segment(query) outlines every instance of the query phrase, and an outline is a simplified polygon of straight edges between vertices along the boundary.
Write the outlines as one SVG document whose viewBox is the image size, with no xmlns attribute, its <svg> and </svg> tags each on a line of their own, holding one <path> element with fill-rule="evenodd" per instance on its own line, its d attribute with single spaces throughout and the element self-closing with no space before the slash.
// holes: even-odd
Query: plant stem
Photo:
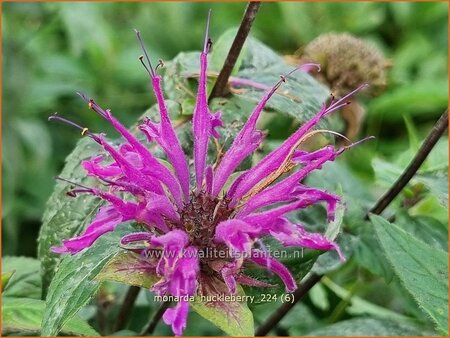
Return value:
<svg viewBox="0 0 450 338">
<path fill-rule="evenodd" d="M 154 331 L 159 321 L 162 317 L 166 309 L 170 306 L 171 303 L 172 302 L 168 301 L 163 303 L 160 307 L 154 314 L 147 325 L 144 328 L 140 334 L 140 336 L 151 335 Z"/>
<path fill-rule="evenodd" d="M 448 110 L 445 111 L 438 120 L 413 159 L 402 174 L 392 186 L 379 200 L 376 204 L 370 211 L 371 213 L 380 215 L 386 208 L 404 188 L 416 173 L 425 160 L 428 155 L 447 128 L 448 126 Z M 366 219 L 369 218 L 367 214 Z"/>
<path fill-rule="evenodd" d="M 210 95 L 209 99 L 216 97 L 222 97 L 229 94 L 227 86 L 228 80 L 240 53 L 246 39 L 248 35 L 261 3 L 250 1 L 247 6 L 241 23 L 234 40 L 231 46 L 228 54 Z"/>
<path fill-rule="evenodd" d="M 118 331 L 124 329 L 128 321 L 130 314 L 131 314 L 134 303 L 137 298 L 140 291 L 140 287 L 134 286 L 130 286 L 125 297 L 114 326 L 114 331 Z"/>
<path fill-rule="evenodd" d="M 370 211 L 371 213 L 380 215 L 408 183 L 418 170 L 448 126 L 448 110 L 445 111 L 436 123 L 413 159 L 403 173 L 388 191 L 376 204 Z M 294 299 L 293 303 L 283 303 L 256 331 L 255 336 L 264 336 L 277 326 L 280 321 L 311 288 L 320 281 L 323 276 L 313 273 L 304 281 L 300 284 L 297 290 L 293 293 Z M 369 212 L 366 218 L 368 218 Z"/>
</svg>

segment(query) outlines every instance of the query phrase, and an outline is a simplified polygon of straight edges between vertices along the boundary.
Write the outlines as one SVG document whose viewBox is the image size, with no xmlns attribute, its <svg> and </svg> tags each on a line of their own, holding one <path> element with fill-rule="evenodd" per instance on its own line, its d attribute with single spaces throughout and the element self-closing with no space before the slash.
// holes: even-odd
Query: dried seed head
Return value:
<svg viewBox="0 0 450 338">
<path fill-rule="evenodd" d="M 355 37 L 346 33 L 329 33 L 320 36 L 308 44 L 305 48 L 301 57 L 304 62 L 315 62 L 322 65 L 322 72 L 312 74 L 329 86 L 337 97 L 341 97 L 350 90 L 364 83 L 370 83 L 370 94 L 375 95 L 380 93 L 386 85 L 385 69 L 389 66 L 387 61 L 379 50 L 364 40 Z"/>
</svg>

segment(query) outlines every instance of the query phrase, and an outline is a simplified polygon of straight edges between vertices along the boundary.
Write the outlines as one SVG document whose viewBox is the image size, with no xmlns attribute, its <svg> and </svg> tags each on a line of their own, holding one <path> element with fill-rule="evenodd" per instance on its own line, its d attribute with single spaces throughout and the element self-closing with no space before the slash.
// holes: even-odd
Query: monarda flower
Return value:
<svg viewBox="0 0 450 338">
<path fill-rule="evenodd" d="M 138 252 L 148 259 L 148 264 L 160 280 L 151 289 L 159 296 L 169 295 L 180 298 L 207 293 L 208 286 L 223 282 L 230 294 L 235 294 L 239 284 L 261 287 L 272 286 L 245 274 L 244 263 L 250 262 L 279 276 L 285 286 L 286 292 L 293 292 L 297 287 L 296 282 L 287 268 L 269 254 L 260 239 L 270 235 L 285 246 L 323 250 L 335 250 L 344 259 L 337 244 L 318 233 L 308 233 L 302 225 L 291 222 L 286 216 L 290 213 L 321 202 L 325 203 L 329 220 L 333 220 L 339 197 L 299 183 L 312 171 L 319 169 L 326 161 L 332 161 L 347 148 L 336 149 L 330 145 L 313 152 L 298 150 L 300 144 L 314 133 L 313 129 L 322 118 L 348 104 L 347 99 L 353 92 L 337 101 L 333 100 L 252 168 L 232 178 L 236 168 L 263 143 L 263 133 L 256 129 L 256 124 L 267 102 L 285 80 L 289 73 L 271 88 L 257 105 L 219 162 L 213 165 L 207 163 L 207 150 L 212 138 L 220 139 L 219 129 L 222 125 L 220 112 L 212 113 L 209 109 L 207 99 L 207 67 L 210 44 L 207 27 L 203 50 L 200 55 L 200 74 L 198 90 L 192 121 L 193 143 L 193 174 L 169 116 L 161 87 L 161 76 L 155 72 L 138 32 L 138 37 L 145 55 L 141 60 L 149 75 L 159 109 L 160 119 L 158 123 L 147 119 L 138 127 L 150 143 L 156 143 L 162 148 L 169 166 L 158 158 L 115 118 L 109 109 L 103 109 L 94 101 L 82 95 L 92 110 L 111 123 L 125 141 L 118 147 L 108 142 L 103 134 L 96 134 L 56 114 L 49 119 L 62 121 L 78 128 L 102 147 L 109 156 L 99 155 L 81 163 L 88 175 L 98 178 L 108 188 L 102 189 L 80 186 L 68 192 L 73 196 L 84 193 L 95 195 L 106 202 L 82 235 L 62 241 L 62 246 L 52 248 L 53 252 L 75 254 L 90 246 L 101 236 L 114 230 L 121 222 L 133 221 L 145 227 L 146 231 L 128 234 L 121 239 L 120 245 Z M 181 335 L 186 325 L 189 301 L 179 301 L 175 307 L 167 309 L 163 316 L 164 323 L 171 325 L 175 335 Z M 308 64 L 294 70 L 306 71 L 315 65 Z M 152 252 L 160 252 L 156 260 Z"/>
</svg>

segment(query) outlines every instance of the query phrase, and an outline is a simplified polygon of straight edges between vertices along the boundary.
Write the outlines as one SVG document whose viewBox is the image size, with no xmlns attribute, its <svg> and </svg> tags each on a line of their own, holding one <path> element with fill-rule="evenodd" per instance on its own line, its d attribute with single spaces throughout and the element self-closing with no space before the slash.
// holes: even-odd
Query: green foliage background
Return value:
<svg viewBox="0 0 450 338">
<path fill-rule="evenodd" d="M 154 101 L 149 89 L 148 79 L 137 59 L 141 53 L 132 28 L 141 30 L 154 59 L 170 60 L 182 51 L 199 50 L 202 43 L 205 14 L 208 8 L 214 9 L 210 36 L 216 39 L 225 31 L 239 24 L 246 3 L 78 3 L 2 3 L 3 63 L 2 151 L 3 155 L 2 255 L 36 256 L 37 236 L 46 202 L 54 187 L 53 176 L 60 173 L 65 159 L 81 136 L 69 128 L 47 122 L 47 117 L 57 111 L 96 131 L 111 131 L 104 121 L 87 109 L 74 91 L 82 91 L 113 110 L 127 126 L 133 124 Z M 367 300 L 408 316 L 421 318 L 422 312 L 414 305 L 416 300 L 426 313 L 428 308 L 417 300 L 417 293 L 407 294 L 396 277 L 377 240 L 374 230 L 361 226 L 361 215 L 393 182 L 410 160 L 435 121 L 448 104 L 448 6 L 445 2 L 425 3 L 264 3 L 250 33 L 280 54 L 291 54 L 321 34 L 328 32 L 348 32 L 368 40 L 380 48 L 393 65 L 388 71 L 388 87 L 382 96 L 365 100 L 368 111 L 361 135 L 375 135 L 376 140 L 354 149 L 343 157 L 329 171 L 310 177 L 310 184 L 334 190 L 339 182 L 349 204 L 345 222 L 348 246 L 353 248 L 354 257 L 341 271 L 315 288 L 296 313 L 285 318 L 278 334 L 327 334 L 317 323 L 317 318 L 327 318 L 323 323 L 331 324 L 341 319 L 350 319 L 354 313 L 393 316 L 363 302 Z M 408 233 L 440 250 L 447 250 L 448 208 L 448 144 L 446 138 L 440 142 L 419 174 L 388 211 Z M 218 334 L 202 321 L 197 326 L 188 327 L 187 334 Z M 339 310 L 346 298 L 339 284 L 351 289 L 352 311 Z M 257 323 L 273 310 L 273 306 L 252 308 Z M 270 138 L 272 144 L 286 137 L 288 128 L 280 127 Z M 361 320 L 351 327 L 380 327 L 381 323 Z M 147 318 L 147 313 L 135 315 L 132 326 Z M 82 318 L 91 318 L 89 306 L 83 309 Z M 136 303 L 147 311 L 145 296 Z M 383 280 L 374 276 L 381 276 L 386 281 L 393 281 L 387 291 Z M 393 324 L 399 334 L 410 332 Z M 289 126 L 289 122 L 276 122 L 280 126 Z M 299 312 L 305 320 L 298 324 Z M 159 334 L 169 334 L 165 327 Z M 124 293 L 113 289 L 115 294 Z"/>
</svg>

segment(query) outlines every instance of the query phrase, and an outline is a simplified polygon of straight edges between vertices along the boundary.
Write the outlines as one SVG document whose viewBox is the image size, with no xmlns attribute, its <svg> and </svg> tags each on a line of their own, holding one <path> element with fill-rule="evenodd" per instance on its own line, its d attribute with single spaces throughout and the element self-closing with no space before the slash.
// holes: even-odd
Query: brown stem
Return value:
<svg viewBox="0 0 450 338">
<path fill-rule="evenodd" d="M 240 53 L 246 39 L 248 35 L 261 3 L 250 1 L 247 6 L 244 15 L 237 33 L 228 53 L 221 71 L 220 72 L 210 95 L 209 99 L 226 96 L 229 92 L 227 86 L 228 80 Z"/>
<path fill-rule="evenodd" d="M 377 214 L 381 214 L 386 208 L 404 188 L 416 173 L 425 160 L 428 155 L 447 128 L 448 126 L 448 110 L 445 111 L 436 123 L 431 131 L 423 143 L 416 155 L 402 174 L 392 186 L 379 200 L 376 204 L 370 211 L 370 213 Z"/>
<path fill-rule="evenodd" d="M 167 301 L 162 304 L 161 305 L 159 309 L 155 312 L 152 318 L 151 318 L 149 322 L 144 328 L 140 334 L 140 336 L 151 335 L 154 331 L 159 321 L 162 317 L 166 309 L 170 306 L 171 302 Z"/>
<path fill-rule="evenodd" d="M 125 297 L 114 326 L 114 331 L 118 331 L 124 329 L 128 321 L 131 314 L 134 303 L 137 298 L 140 291 L 140 287 L 136 286 L 130 286 Z"/>
<path fill-rule="evenodd" d="M 448 110 L 446 110 L 439 119 L 427 137 L 414 158 L 409 165 L 398 179 L 388 191 L 376 204 L 369 212 L 380 215 L 408 183 L 418 170 L 439 139 L 448 127 Z M 293 303 L 283 303 L 256 331 L 255 336 L 264 336 L 277 326 L 280 321 L 311 288 L 320 281 L 323 276 L 313 273 L 304 281 L 300 284 L 298 289 L 293 293 L 294 299 Z M 368 218 L 368 212 L 366 219 Z"/>
</svg>

